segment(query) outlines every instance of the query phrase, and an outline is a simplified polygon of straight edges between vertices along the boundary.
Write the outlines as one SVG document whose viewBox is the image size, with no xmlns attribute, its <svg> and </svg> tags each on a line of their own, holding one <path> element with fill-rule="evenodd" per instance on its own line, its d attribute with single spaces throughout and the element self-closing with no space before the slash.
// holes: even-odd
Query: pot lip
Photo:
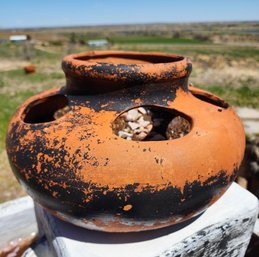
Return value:
<svg viewBox="0 0 259 257">
<path fill-rule="evenodd" d="M 180 55 L 157 52 L 147 52 L 106 50 L 104 51 L 91 51 L 78 53 L 65 56 L 62 61 L 62 67 L 66 75 L 71 75 L 77 77 L 81 76 L 86 77 L 98 78 L 114 80 L 118 74 L 125 74 L 127 78 L 127 72 L 134 69 L 134 73 L 151 76 L 157 80 L 164 80 L 189 76 L 192 66 L 190 59 Z M 139 60 L 140 62 L 122 63 L 117 61 L 115 62 L 104 60 L 107 58 L 113 57 L 128 60 L 126 59 Z M 103 57 L 103 61 L 99 60 Z M 95 62 L 94 59 L 98 59 Z M 141 63 L 142 60 L 145 63 Z"/>
</svg>

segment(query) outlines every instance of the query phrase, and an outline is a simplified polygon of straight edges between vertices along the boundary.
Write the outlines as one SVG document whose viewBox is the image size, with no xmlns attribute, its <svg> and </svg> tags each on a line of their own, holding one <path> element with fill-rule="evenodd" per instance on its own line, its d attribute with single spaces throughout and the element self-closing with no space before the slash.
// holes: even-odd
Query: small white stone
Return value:
<svg viewBox="0 0 259 257">
<path fill-rule="evenodd" d="M 135 130 L 134 129 L 134 134 L 138 134 L 142 132 L 143 130 L 144 129 L 139 128 Z"/>
<path fill-rule="evenodd" d="M 142 115 L 137 111 L 139 110 L 133 109 L 129 111 L 128 112 L 126 118 L 127 121 L 135 121 Z"/>
<path fill-rule="evenodd" d="M 144 130 L 143 131 L 148 134 L 151 130 L 152 129 L 146 127 L 142 129 Z"/>
<path fill-rule="evenodd" d="M 144 139 L 147 135 L 147 133 L 143 132 L 138 133 L 140 134 L 135 135 L 136 139 L 140 140 Z"/>
<path fill-rule="evenodd" d="M 138 123 L 134 122 L 128 122 L 128 126 L 133 130 L 134 130 L 138 128 L 139 128 L 140 125 Z"/>
<path fill-rule="evenodd" d="M 152 130 L 153 126 L 152 124 L 148 124 L 146 127 L 147 130 L 150 131 Z"/>
<path fill-rule="evenodd" d="M 140 126 L 147 127 L 150 123 L 150 121 L 144 121 L 140 123 Z"/>
<path fill-rule="evenodd" d="M 119 131 L 118 134 L 119 137 L 123 138 L 132 137 L 132 134 L 128 133 L 124 131 Z"/>
<path fill-rule="evenodd" d="M 144 120 L 143 116 L 141 115 L 138 120 L 138 123 L 145 121 Z"/>
<path fill-rule="evenodd" d="M 143 114 L 147 114 L 147 112 L 143 107 L 139 107 L 138 110 L 139 112 Z"/>
</svg>

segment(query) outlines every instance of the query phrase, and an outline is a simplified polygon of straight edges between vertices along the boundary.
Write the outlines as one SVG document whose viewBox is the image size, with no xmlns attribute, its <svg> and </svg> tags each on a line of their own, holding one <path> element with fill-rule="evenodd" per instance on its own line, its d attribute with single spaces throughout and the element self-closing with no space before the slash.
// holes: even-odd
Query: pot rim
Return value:
<svg viewBox="0 0 259 257">
<path fill-rule="evenodd" d="M 154 81 L 169 80 L 189 76 L 192 66 L 190 59 L 180 55 L 155 52 L 148 52 L 124 51 L 119 51 L 108 50 L 104 51 L 91 51 L 68 55 L 63 58 L 62 63 L 62 67 L 67 76 L 95 78 L 110 80 L 127 80 L 128 77 L 133 75 L 128 71 L 133 69 L 136 74 L 141 74 L 141 76 L 151 76 Z M 108 58 L 118 58 L 116 61 L 106 60 Z M 125 62 L 120 62 L 118 59 L 123 60 L 124 58 Z M 127 61 L 132 59 L 132 62 Z"/>
</svg>

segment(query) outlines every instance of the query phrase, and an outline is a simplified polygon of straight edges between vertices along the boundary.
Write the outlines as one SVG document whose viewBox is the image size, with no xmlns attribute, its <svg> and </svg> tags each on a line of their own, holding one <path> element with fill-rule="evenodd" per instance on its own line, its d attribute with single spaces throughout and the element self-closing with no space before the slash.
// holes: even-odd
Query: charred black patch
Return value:
<svg viewBox="0 0 259 257">
<path fill-rule="evenodd" d="M 136 86 L 144 86 L 154 84 L 159 85 L 164 83 L 169 85 L 176 81 L 177 88 L 180 87 L 187 91 L 188 85 L 188 77 L 191 71 L 191 64 L 188 64 L 186 69 L 187 73 L 186 77 L 171 79 L 177 75 L 177 70 L 175 66 L 172 70 L 162 73 L 159 78 L 151 73 L 149 74 L 141 72 L 139 65 L 135 64 L 121 64 L 105 63 L 99 62 L 91 66 L 80 65 L 75 67 L 71 62 L 66 62 L 66 61 L 62 63 L 63 69 L 68 71 L 71 76 L 67 80 L 66 92 L 73 95 L 79 95 L 83 93 L 90 95 L 94 95 L 106 93 L 110 93 L 115 91 L 125 89 L 129 89 Z M 76 75 L 76 71 L 80 72 L 80 76 Z M 111 78 L 107 77 L 107 74 L 111 75 Z M 85 84 L 86 79 L 89 83 Z M 95 77 L 96 73 L 99 76 Z M 170 89 L 168 87 L 168 92 Z"/>
<path fill-rule="evenodd" d="M 108 111 L 116 111 L 120 112 L 131 107 L 139 105 L 150 105 L 154 104 L 164 106 L 168 106 L 168 101 L 173 101 L 176 96 L 177 85 L 182 83 L 180 81 L 174 83 L 168 84 L 167 83 L 144 85 L 140 85 L 129 88 L 126 88 L 103 94 L 87 95 L 82 96 L 78 95 L 68 95 L 69 101 L 72 106 L 85 106 L 94 109 L 95 111 L 99 111 L 103 110 Z M 140 104 L 136 104 L 136 100 L 140 100 Z"/>
<path fill-rule="evenodd" d="M 203 183 L 197 180 L 192 183 L 186 183 L 183 192 L 178 188 L 171 185 L 162 190 L 157 191 L 155 187 L 147 186 L 140 192 L 136 190 L 140 184 L 127 185 L 125 188 L 115 188 L 110 192 L 107 187 L 100 188 L 96 185 L 91 183 L 85 183 L 80 180 L 75 173 L 68 179 L 66 179 L 67 187 L 65 188 L 58 184 L 63 181 L 62 177 L 67 173 L 62 166 L 56 176 L 51 178 L 55 185 L 51 187 L 51 190 L 46 190 L 43 185 L 48 182 L 41 183 L 39 177 L 32 177 L 30 180 L 30 189 L 36 195 L 41 195 L 41 200 L 47 207 L 61 211 L 80 218 L 88 218 L 96 215 L 105 214 L 120 215 L 122 218 L 140 220 L 142 221 L 154 219 L 164 219 L 174 216 L 172 215 L 186 216 L 192 213 L 202 210 L 212 199 L 216 195 L 229 184 L 229 178 L 224 171 L 219 172 L 219 175 L 211 177 Z M 125 205 L 125 199 L 127 199 L 126 203 L 130 203 L 134 208 L 126 212 L 121 208 Z M 57 199 L 52 197 L 52 192 L 57 192 Z M 52 168 L 46 164 L 48 169 Z M 90 193 L 85 194 L 86 190 Z M 92 200 L 86 201 L 87 198 Z M 62 202 L 66 202 L 65 206 Z"/>
</svg>

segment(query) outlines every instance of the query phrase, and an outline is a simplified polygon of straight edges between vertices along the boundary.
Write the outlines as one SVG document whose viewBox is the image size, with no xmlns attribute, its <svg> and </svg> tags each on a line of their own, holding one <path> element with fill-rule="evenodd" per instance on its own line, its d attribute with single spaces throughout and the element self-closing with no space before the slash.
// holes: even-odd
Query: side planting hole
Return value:
<svg viewBox="0 0 259 257">
<path fill-rule="evenodd" d="M 70 111 L 70 109 L 68 105 L 68 100 L 66 96 L 62 95 L 55 95 L 37 100 L 33 102 L 26 108 L 24 113 L 23 116 L 23 121 L 26 123 L 34 124 L 39 123 L 50 122 L 58 119 L 65 115 L 66 113 Z"/>
<path fill-rule="evenodd" d="M 218 97 L 208 92 L 204 91 L 198 91 L 191 89 L 190 90 L 190 91 L 194 97 L 198 98 L 200 100 L 216 106 L 222 108 L 227 109 L 229 106 L 225 101 Z"/>
<path fill-rule="evenodd" d="M 140 141 L 155 141 L 170 140 L 179 138 L 184 136 L 190 132 L 191 128 L 191 119 L 182 113 L 178 112 L 178 111 L 162 107 L 152 106 L 142 106 L 140 107 L 133 108 L 124 112 L 117 117 L 112 124 L 113 133 L 122 138 L 127 140 Z"/>
</svg>

